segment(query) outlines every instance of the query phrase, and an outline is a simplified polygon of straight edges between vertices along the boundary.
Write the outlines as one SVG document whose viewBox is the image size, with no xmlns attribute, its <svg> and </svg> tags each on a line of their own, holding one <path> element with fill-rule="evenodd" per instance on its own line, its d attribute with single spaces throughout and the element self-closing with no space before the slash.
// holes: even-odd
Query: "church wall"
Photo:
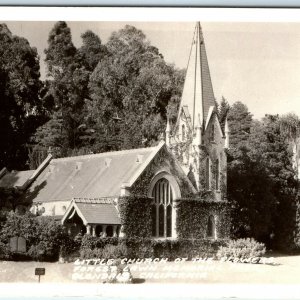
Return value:
<svg viewBox="0 0 300 300">
<path fill-rule="evenodd" d="M 177 205 L 177 233 L 179 238 L 209 239 L 215 240 L 216 239 L 223 239 L 229 237 L 230 219 L 228 204 L 226 201 L 210 201 L 197 198 L 191 199 L 179 199 Z M 210 218 L 213 223 L 209 225 Z"/>
<path fill-rule="evenodd" d="M 151 182 L 155 176 L 162 172 L 169 174 L 174 177 L 180 189 L 181 197 L 187 197 L 193 195 L 195 191 L 194 192 L 193 188 L 186 178 L 185 174 L 180 169 L 180 167 L 176 164 L 175 160 L 166 148 L 162 148 L 151 163 L 147 167 L 140 177 L 133 185 L 130 190 L 131 195 L 137 195 L 147 197 L 149 193 Z"/>
<path fill-rule="evenodd" d="M 219 201 L 226 198 L 227 184 L 227 160 L 226 149 L 224 149 L 225 139 L 219 127 L 218 120 L 216 119 L 216 115 L 213 115 L 204 133 L 201 137 L 201 146 L 194 143 L 197 137 L 195 132 L 194 137 L 188 128 L 188 122 L 182 114 L 179 122 L 178 131 L 176 135 L 175 141 L 171 146 L 171 148 L 182 168 L 191 181 L 195 181 L 195 185 L 199 193 L 208 197 Z M 217 161 L 219 161 L 219 183 L 217 189 L 216 178 L 217 167 L 216 165 Z M 185 135 L 185 139 L 182 141 L 182 125 L 186 125 Z M 207 176 L 207 158 L 209 158 L 210 177 Z M 214 130 L 214 141 L 211 140 L 213 128 Z M 208 186 L 208 181 L 209 183 L 209 189 Z"/>
<path fill-rule="evenodd" d="M 66 210 L 70 204 L 71 201 L 51 201 L 49 202 L 44 202 L 37 206 L 36 206 L 34 202 L 30 209 L 31 212 L 35 214 L 37 213 L 37 208 L 39 213 L 42 213 L 43 216 L 63 216 Z"/>
<path fill-rule="evenodd" d="M 227 157 L 226 150 L 224 147 L 225 143 L 225 139 L 222 132 L 220 131 L 218 121 L 214 115 L 209 123 L 206 131 L 203 137 L 203 142 L 205 149 L 205 154 L 203 158 L 205 160 L 208 156 L 210 160 L 210 189 L 213 193 L 216 200 L 221 200 L 226 198 L 227 184 Z M 219 161 L 219 180 L 218 187 L 217 189 L 216 176 L 217 167 L 216 165 L 217 161 Z M 205 166 L 204 168 L 203 165 L 206 161 L 202 161 L 202 170 L 205 170 Z M 214 136 L 214 141 L 211 140 L 212 135 Z M 214 134 L 211 133 L 214 128 Z M 206 174 L 203 175 L 206 177 Z"/>
</svg>

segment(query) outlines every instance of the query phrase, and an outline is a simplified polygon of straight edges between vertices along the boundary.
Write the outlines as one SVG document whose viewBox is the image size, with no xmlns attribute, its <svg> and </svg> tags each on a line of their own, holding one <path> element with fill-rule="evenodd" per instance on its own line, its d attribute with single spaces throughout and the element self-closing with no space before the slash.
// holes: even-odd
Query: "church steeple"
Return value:
<svg viewBox="0 0 300 300">
<path fill-rule="evenodd" d="M 189 116 L 188 124 L 192 132 L 195 133 L 196 127 L 200 126 L 205 129 L 205 123 L 211 106 L 215 107 L 215 101 L 207 58 L 204 40 L 200 22 L 197 22 L 192 41 L 184 85 L 177 122 L 177 128 L 182 112 Z"/>
</svg>

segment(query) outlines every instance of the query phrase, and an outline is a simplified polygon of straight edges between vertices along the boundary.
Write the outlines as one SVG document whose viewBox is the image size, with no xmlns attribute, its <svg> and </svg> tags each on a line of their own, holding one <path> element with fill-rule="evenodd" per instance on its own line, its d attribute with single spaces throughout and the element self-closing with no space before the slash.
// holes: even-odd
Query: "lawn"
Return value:
<svg viewBox="0 0 300 300">
<path fill-rule="evenodd" d="M 129 266 L 136 283 L 208 283 L 227 284 L 231 283 L 240 284 L 300 284 L 300 256 L 294 256 L 276 255 L 274 260 L 277 265 L 251 264 L 213 261 L 207 262 L 175 262 L 131 264 Z M 42 267 L 46 268 L 46 275 L 41 277 L 41 283 L 100 283 L 104 281 L 105 271 L 105 266 L 75 266 L 74 263 L 63 263 L 20 262 L 2 261 L 0 264 L 0 283 L 33 283 L 38 281 L 38 277 L 33 274 L 36 267 Z"/>
</svg>

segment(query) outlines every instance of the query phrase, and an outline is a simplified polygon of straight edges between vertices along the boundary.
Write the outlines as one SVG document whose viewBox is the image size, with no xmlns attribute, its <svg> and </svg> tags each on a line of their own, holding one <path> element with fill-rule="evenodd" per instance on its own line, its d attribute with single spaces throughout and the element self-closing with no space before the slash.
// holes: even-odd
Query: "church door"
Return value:
<svg viewBox="0 0 300 300">
<path fill-rule="evenodd" d="M 154 199 L 152 214 L 152 222 L 153 228 L 152 232 L 153 236 L 158 237 L 172 237 L 172 222 L 173 200 L 173 196 L 171 187 L 168 180 L 163 178 L 158 180 L 155 185 L 152 192 L 152 196 Z"/>
</svg>

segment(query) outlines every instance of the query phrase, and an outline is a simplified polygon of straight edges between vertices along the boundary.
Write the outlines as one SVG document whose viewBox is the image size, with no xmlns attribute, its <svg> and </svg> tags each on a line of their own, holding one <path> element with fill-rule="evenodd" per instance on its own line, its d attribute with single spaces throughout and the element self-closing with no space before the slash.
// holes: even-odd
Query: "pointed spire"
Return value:
<svg viewBox="0 0 300 300">
<path fill-rule="evenodd" d="M 200 124 L 202 128 L 206 121 L 206 120 L 210 106 L 215 106 L 215 99 L 212 86 L 206 52 L 202 30 L 200 22 L 197 22 L 192 41 L 184 85 L 177 122 L 178 125 L 181 112 L 184 107 L 186 107 L 190 116 L 190 126 L 193 131 L 196 129 L 197 122 L 196 118 L 200 116 Z"/>
</svg>

